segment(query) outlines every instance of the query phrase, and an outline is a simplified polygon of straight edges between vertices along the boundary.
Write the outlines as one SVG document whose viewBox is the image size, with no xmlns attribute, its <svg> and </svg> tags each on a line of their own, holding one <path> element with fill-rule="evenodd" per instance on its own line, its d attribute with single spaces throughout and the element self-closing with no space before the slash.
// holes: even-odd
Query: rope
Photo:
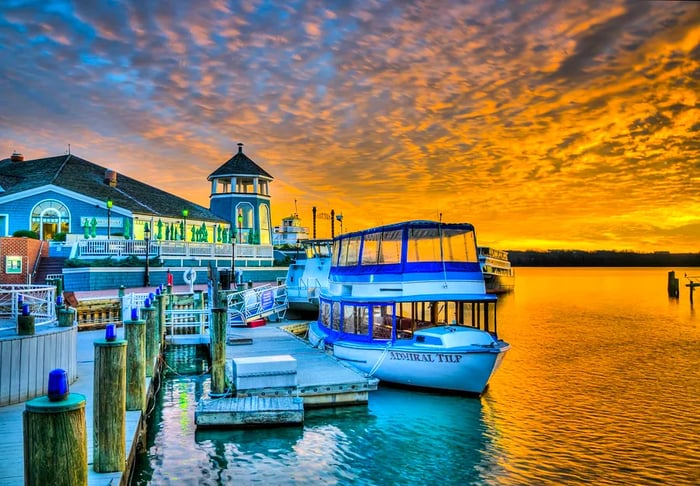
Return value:
<svg viewBox="0 0 700 486">
<path fill-rule="evenodd" d="M 387 344 L 382 353 L 373 367 L 370 371 L 367 376 L 372 377 L 379 367 L 380 367 L 388 353 L 389 348 L 391 347 L 392 343 L 391 341 L 388 341 Z"/>
</svg>

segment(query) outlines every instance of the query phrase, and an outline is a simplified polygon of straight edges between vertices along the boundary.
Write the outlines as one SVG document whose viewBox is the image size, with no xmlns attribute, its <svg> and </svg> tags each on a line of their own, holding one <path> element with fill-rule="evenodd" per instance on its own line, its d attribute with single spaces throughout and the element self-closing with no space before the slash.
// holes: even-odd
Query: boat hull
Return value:
<svg viewBox="0 0 700 486">
<path fill-rule="evenodd" d="M 501 275 L 484 273 L 484 281 L 486 292 L 493 294 L 502 294 L 514 291 L 515 285 L 515 275 Z"/>
<path fill-rule="evenodd" d="M 510 346 L 502 341 L 496 341 L 490 346 L 483 345 L 463 346 L 452 348 L 418 344 L 414 341 L 401 342 L 377 341 L 363 343 L 337 339 L 328 348 L 336 358 L 349 364 L 361 371 L 382 381 L 405 386 L 480 395 L 484 392 L 493 373 L 497 370 Z M 317 346 L 326 341 L 327 336 L 316 322 L 309 325 L 309 341 Z"/>
</svg>

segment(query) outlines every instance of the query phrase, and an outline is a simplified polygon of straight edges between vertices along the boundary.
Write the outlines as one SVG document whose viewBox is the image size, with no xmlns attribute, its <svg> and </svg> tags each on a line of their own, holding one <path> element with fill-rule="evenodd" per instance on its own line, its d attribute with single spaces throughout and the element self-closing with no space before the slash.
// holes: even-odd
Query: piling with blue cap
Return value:
<svg viewBox="0 0 700 486">
<path fill-rule="evenodd" d="M 70 393 L 66 370 L 54 369 L 48 375 L 48 394 L 26 402 L 23 423 L 24 467 L 25 485 L 63 484 L 78 485 L 87 485 L 88 472 L 86 418 L 85 411 L 86 399 L 83 394 Z"/>
<path fill-rule="evenodd" d="M 21 312 L 17 317 L 17 331 L 19 335 L 35 335 L 35 316 L 31 314 L 31 310 L 29 304 L 20 301 L 18 304 L 21 302 L 20 308 Z"/>
<path fill-rule="evenodd" d="M 144 307 L 141 308 L 141 318 L 146 321 L 145 342 L 145 351 L 146 377 L 153 377 L 155 373 L 155 369 L 159 353 L 159 327 L 156 318 L 156 309 L 152 305 L 151 297 L 147 297 L 144 301 Z"/>
<path fill-rule="evenodd" d="M 108 326 L 105 332 L 105 338 L 96 340 L 94 344 L 94 384 L 93 407 L 93 469 L 98 473 L 123 471 L 126 463 L 126 360 L 127 341 L 116 336 L 115 328 Z"/>
<path fill-rule="evenodd" d="M 124 320 L 124 328 L 125 338 L 127 342 L 127 362 L 126 379 L 127 383 L 126 402 L 126 410 L 138 410 L 145 411 L 146 407 L 146 321 L 142 319 L 135 320 Z"/>
</svg>

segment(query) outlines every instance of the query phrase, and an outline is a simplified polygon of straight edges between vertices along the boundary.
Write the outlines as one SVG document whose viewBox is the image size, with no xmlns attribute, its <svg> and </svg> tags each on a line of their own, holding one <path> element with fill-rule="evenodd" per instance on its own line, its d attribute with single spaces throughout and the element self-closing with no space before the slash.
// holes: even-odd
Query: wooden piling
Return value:
<svg viewBox="0 0 700 486">
<path fill-rule="evenodd" d="M 81 486 L 87 485 L 88 472 L 86 420 L 85 406 L 87 401 L 83 394 L 72 393 L 63 401 L 50 401 L 46 395 L 26 402 L 23 418 L 24 469 L 25 485 L 32 486 L 56 485 Z"/>
<path fill-rule="evenodd" d="M 154 376 L 154 369 L 159 352 L 159 343 L 158 339 L 159 327 L 156 321 L 156 309 L 150 306 L 141 308 L 141 318 L 146 322 L 145 339 L 145 352 L 146 376 L 150 377 Z"/>
<path fill-rule="evenodd" d="M 166 303 L 165 296 L 161 294 L 161 295 L 156 296 L 157 319 L 159 331 L 158 343 L 159 349 L 163 348 L 165 332 L 166 331 L 165 324 L 165 319 Z"/>
<path fill-rule="evenodd" d="M 146 353 L 146 320 L 126 320 L 124 323 L 125 338 L 127 342 L 127 353 L 126 358 L 127 362 L 126 373 L 126 410 L 138 410 L 145 411 L 146 405 L 146 372 L 147 368 Z"/>
<path fill-rule="evenodd" d="M 19 335 L 35 335 L 35 315 L 19 315 L 17 318 L 17 327 Z"/>
<path fill-rule="evenodd" d="M 222 395 L 226 393 L 225 372 L 226 344 L 226 309 L 220 307 L 212 308 L 212 321 L 210 329 L 212 361 L 211 378 L 211 395 Z"/>
<path fill-rule="evenodd" d="M 58 327 L 72 327 L 76 320 L 76 311 L 71 308 L 63 308 L 58 311 Z"/>
<path fill-rule="evenodd" d="M 127 340 L 108 341 L 104 339 L 95 341 L 93 427 L 93 468 L 98 473 L 124 471 L 126 460 L 125 408 L 126 404 L 126 356 Z"/>
<path fill-rule="evenodd" d="M 679 278 L 675 277 L 675 271 L 669 271 L 668 274 L 668 285 L 667 283 L 668 296 L 674 298 L 679 298 Z"/>
</svg>

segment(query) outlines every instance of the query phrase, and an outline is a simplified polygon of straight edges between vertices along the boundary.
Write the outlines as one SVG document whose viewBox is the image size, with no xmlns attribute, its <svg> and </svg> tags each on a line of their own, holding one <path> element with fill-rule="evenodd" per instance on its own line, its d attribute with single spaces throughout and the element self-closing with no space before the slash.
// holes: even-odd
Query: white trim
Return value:
<svg viewBox="0 0 700 486">
<path fill-rule="evenodd" d="M 260 199 L 264 199 L 269 201 L 272 196 L 263 194 L 243 193 L 218 193 L 216 194 L 211 194 L 209 199 L 216 199 L 225 197 L 229 198 L 233 197 L 245 199 L 254 199 L 252 198 Z"/>
</svg>

